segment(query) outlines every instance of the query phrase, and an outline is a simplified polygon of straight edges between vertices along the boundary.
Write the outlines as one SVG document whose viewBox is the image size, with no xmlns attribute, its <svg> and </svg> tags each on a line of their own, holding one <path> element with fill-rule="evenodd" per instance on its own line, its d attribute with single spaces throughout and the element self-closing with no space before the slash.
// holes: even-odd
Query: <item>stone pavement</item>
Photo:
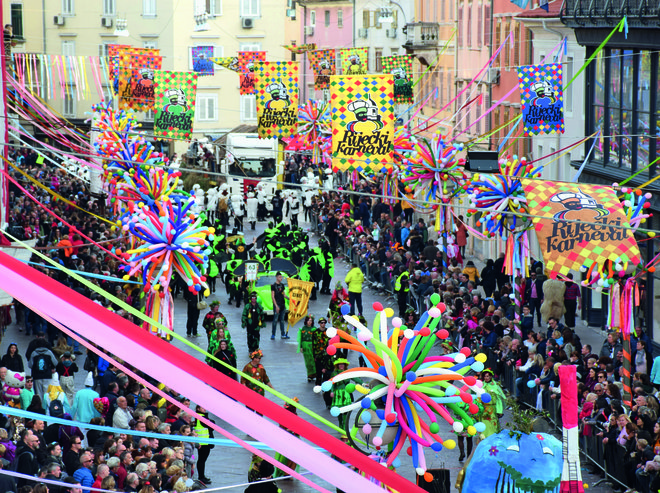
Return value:
<svg viewBox="0 0 660 493">
<path fill-rule="evenodd" d="M 276 340 L 270 340 L 270 319 L 262 333 L 261 347 L 264 352 L 263 363 L 276 389 L 290 397 L 298 396 L 302 405 L 331 421 L 336 421 L 326 409 L 322 397 L 312 391 L 313 385 L 306 380 L 302 354 L 297 353 L 296 335 L 301 322 L 290 331 L 291 340 L 281 340 L 278 335 Z M 207 466 L 207 475 L 213 479 L 212 487 L 224 487 L 246 482 L 251 453 L 239 448 L 223 449 L 217 446 L 211 453 Z M 227 317 L 232 339 L 237 351 L 237 363 L 240 370 L 248 361 L 246 335 L 241 328 L 241 309 L 228 305 L 224 285 L 218 282 L 218 289 L 209 301 L 216 299 L 221 301 L 220 311 Z M 458 450 L 443 450 L 437 453 L 427 450 L 426 457 L 428 469 L 447 468 L 451 473 L 452 492 L 457 474 L 462 466 L 458 461 Z M 363 298 L 366 320 L 371 321 L 374 315 L 372 304 L 377 301 L 393 308 L 397 313 L 396 301 L 377 294 L 365 287 Z M 20 352 L 24 353 L 30 339 L 13 324 L 8 328 L 0 348 L 3 355 L 9 343 L 14 342 L 18 344 Z M 185 334 L 186 303 L 179 297 L 175 302 L 175 329 L 180 334 Z M 319 295 L 318 300 L 310 302 L 309 312 L 317 318 L 326 316 L 330 296 Z M 591 343 L 595 350 L 599 349 L 603 339 L 602 335 L 581 325 L 579 332 L 584 342 Z M 313 489 L 297 481 L 284 480 L 278 483 L 283 492 L 307 492 Z M 398 472 L 413 482 L 415 476 L 410 457 L 403 452 L 400 457 L 403 463 Z M 335 260 L 335 278 L 332 285 L 338 280 L 343 280 L 348 270 L 348 264 L 342 260 Z M 220 418 L 214 417 L 216 422 L 241 438 L 245 438 L 248 433 L 226 425 Z M 206 350 L 206 341 L 201 326 L 203 311 L 200 321 L 200 336 L 191 340 Z M 440 435 L 446 439 L 454 438 L 449 425 L 441 423 Z M 201 354 L 175 340 L 175 345 L 185 352 L 201 359 Z M 251 242 L 252 237 L 262 233 L 264 226 L 262 222 L 254 232 L 246 230 L 246 242 Z M 335 491 L 331 485 L 310 475 L 311 479 L 328 490 Z M 82 388 L 85 374 L 81 370 L 76 379 L 76 389 Z M 350 353 L 349 358 L 352 365 L 357 364 L 357 357 Z M 298 413 L 302 418 L 312 422 L 316 422 L 304 413 Z M 226 491 L 244 491 L 244 487 L 230 488 Z M 610 491 L 605 489 L 591 488 L 593 492 Z M 81 368 L 84 361 L 83 355 L 78 362 Z M 595 480 L 585 477 L 585 481 L 591 483 Z M 476 262 L 480 270 L 483 264 Z M 507 421 L 508 416 L 504 417 L 502 423 Z M 310 242 L 316 243 L 316 236 Z"/>
</svg>

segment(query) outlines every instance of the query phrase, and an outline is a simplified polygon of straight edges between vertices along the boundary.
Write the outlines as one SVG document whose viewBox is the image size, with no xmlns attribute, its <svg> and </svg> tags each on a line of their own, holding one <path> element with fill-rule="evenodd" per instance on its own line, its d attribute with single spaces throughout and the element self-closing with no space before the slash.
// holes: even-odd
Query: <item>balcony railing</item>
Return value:
<svg viewBox="0 0 660 493">
<path fill-rule="evenodd" d="M 660 5 L 658 0 L 564 0 L 561 15 L 562 22 L 571 27 L 604 27 L 616 25 L 626 15 L 629 27 L 657 29 L 660 25 Z"/>
<path fill-rule="evenodd" d="M 406 35 L 405 47 L 410 49 L 419 48 L 428 48 L 438 46 L 439 40 L 439 23 L 421 22 L 417 22 L 415 23 L 409 23 L 404 26 L 403 30 Z"/>
</svg>

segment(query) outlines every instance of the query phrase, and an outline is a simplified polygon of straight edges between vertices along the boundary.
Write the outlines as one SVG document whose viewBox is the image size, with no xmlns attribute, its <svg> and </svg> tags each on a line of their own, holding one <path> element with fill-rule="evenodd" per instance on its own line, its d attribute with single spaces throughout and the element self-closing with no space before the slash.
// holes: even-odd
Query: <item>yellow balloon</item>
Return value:
<svg viewBox="0 0 660 493">
<path fill-rule="evenodd" d="M 394 312 L 392 308 L 390 307 L 386 307 L 384 311 L 385 314 L 388 318 L 393 316 L 394 314 Z"/>
<path fill-rule="evenodd" d="M 467 427 L 467 431 L 470 436 L 474 436 L 477 432 L 476 428 L 473 426 L 471 425 Z"/>
<path fill-rule="evenodd" d="M 444 448 L 448 449 L 449 450 L 453 450 L 456 446 L 456 445 L 455 441 L 450 439 L 451 440 L 445 440 L 443 443 Z"/>
<path fill-rule="evenodd" d="M 356 385 L 356 387 L 355 387 L 357 391 L 363 394 L 367 394 L 371 391 L 370 390 L 366 388 L 361 385 Z"/>
<path fill-rule="evenodd" d="M 209 297 L 210 295 L 210 290 L 208 289 L 207 288 L 204 292 L 204 297 Z"/>
<path fill-rule="evenodd" d="M 210 227 L 208 230 L 210 234 L 214 234 L 215 233 L 215 229 L 214 227 Z"/>
<path fill-rule="evenodd" d="M 480 353 L 475 356 L 475 360 L 479 362 L 484 363 L 487 361 L 487 357 L 484 353 Z"/>
<path fill-rule="evenodd" d="M 128 275 L 124 275 L 123 278 L 123 280 L 128 281 L 130 278 L 130 276 Z"/>
</svg>

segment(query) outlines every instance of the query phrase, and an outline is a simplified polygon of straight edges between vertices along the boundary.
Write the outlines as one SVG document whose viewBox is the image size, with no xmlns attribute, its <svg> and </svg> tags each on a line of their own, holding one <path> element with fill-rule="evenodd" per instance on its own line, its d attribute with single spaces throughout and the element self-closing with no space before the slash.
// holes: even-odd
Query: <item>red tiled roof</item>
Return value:
<svg viewBox="0 0 660 493">
<path fill-rule="evenodd" d="M 518 18 L 558 18 L 560 13 L 562 2 L 561 0 L 555 0 L 548 3 L 548 7 L 549 9 L 546 13 L 546 10 L 539 7 L 535 9 L 525 11 L 521 13 L 516 16 Z"/>
</svg>

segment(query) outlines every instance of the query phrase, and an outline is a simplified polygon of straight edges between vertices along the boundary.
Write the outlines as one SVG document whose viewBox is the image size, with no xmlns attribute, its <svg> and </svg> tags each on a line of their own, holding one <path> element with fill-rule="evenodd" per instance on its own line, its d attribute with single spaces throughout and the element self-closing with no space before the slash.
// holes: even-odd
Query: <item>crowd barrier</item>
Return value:
<svg viewBox="0 0 660 493">
<path fill-rule="evenodd" d="M 610 444 L 606 447 L 602 442 L 602 436 L 597 435 L 604 429 L 598 424 L 592 422 L 590 433 L 584 434 L 582 424 L 580 430 L 580 450 L 584 458 L 583 465 L 589 465 L 595 475 L 599 473 L 605 477 L 595 484 L 604 482 L 627 489 L 635 486 L 634 480 L 626 476 L 626 472 L 623 466 L 625 461 L 625 448 L 617 444 Z M 500 383 L 503 389 L 512 396 L 516 396 L 520 405 L 546 411 L 547 419 L 557 432 L 562 433 L 562 420 L 560 402 L 560 394 L 547 389 L 541 390 L 537 384 L 531 388 L 527 386 L 526 375 L 522 372 L 518 372 L 514 367 L 505 365 L 504 370 L 500 376 Z M 558 386 L 560 382 L 553 382 Z M 631 485 L 626 484 L 628 481 Z"/>
</svg>

